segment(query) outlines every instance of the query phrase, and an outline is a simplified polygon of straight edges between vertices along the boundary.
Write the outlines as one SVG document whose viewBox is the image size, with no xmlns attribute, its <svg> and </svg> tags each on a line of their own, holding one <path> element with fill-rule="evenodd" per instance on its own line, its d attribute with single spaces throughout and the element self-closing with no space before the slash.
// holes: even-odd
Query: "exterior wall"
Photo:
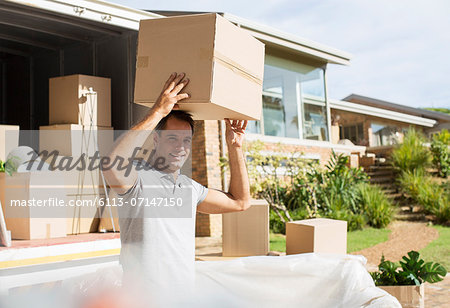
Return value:
<svg viewBox="0 0 450 308">
<path fill-rule="evenodd" d="M 424 129 L 420 126 L 406 123 L 377 117 L 350 112 L 333 109 L 331 109 L 331 114 L 335 122 L 334 124 L 340 126 L 353 125 L 359 123 L 363 123 L 364 137 L 364 141 L 368 143 L 365 145 L 371 146 L 373 145 L 371 141 L 371 124 L 376 123 L 394 126 L 400 129 L 408 129 L 411 125 L 417 129 L 422 130 Z M 400 133 L 400 139 L 403 138 L 403 134 Z M 335 119 L 339 118 L 339 120 Z"/>
<path fill-rule="evenodd" d="M 287 153 L 292 153 L 296 152 L 305 154 L 308 158 L 308 155 L 314 155 L 318 159 L 320 164 L 322 165 L 326 164 L 332 152 L 331 148 L 326 148 L 310 146 L 292 145 L 288 144 L 284 144 L 265 142 L 264 147 L 264 151 L 272 152 Z"/>
</svg>

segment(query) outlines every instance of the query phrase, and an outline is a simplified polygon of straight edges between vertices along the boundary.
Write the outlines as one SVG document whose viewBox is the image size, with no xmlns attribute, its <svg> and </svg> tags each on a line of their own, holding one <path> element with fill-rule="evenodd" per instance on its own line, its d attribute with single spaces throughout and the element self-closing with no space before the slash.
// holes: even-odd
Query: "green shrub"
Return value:
<svg viewBox="0 0 450 308">
<path fill-rule="evenodd" d="M 365 217 L 361 214 L 356 214 L 346 210 L 334 210 L 330 212 L 330 213 L 327 217 L 327 218 L 347 221 L 347 231 L 352 231 L 361 230 L 366 223 Z"/>
<path fill-rule="evenodd" d="M 450 142 L 450 133 L 446 130 L 444 130 L 439 133 L 433 136 L 430 149 L 431 149 L 433 166 L 437 168 L 440 176 L 444 178 L 450 176 L 450 152 L 449 148 Z"/>
<path fill-rule="evenodd" d="M 435 183 L 431 177 L 427 175 L 422 171 L 416 171 L 412 172 L 403 172 L 401 173 L 398 181 L 400 185 L 401 190 L 423 207 L 425 212 L 436 216 L 438 223 L 444 223 L 450 221 L 450 189 L 448 189 L 448 182 L 443 184 L 442 186 Z"/>
<path fill-rule="evenodd" d="M 410 127 L 404 137 L 403 142 L 394 149 L 391 156 L 393 167 L 400 171 L 404 171 L 425 170 L 430 164 L 431 160 L 431 156 L 429 150 L 424 146 L 425 140 L 423 134 Z"/>
<path fill-rule="evenodd" d="M 429 185 L 430 179 L 431 178 L 427 177 L 422 169 L 411 171 L 404 171 L 399 174 L 397 181 L 402 192 L 410 196 L 412 199 L 417 200 L 419 193 L 419 187 Z"/>
<path fill-rule="evenodd" d="M 417 201 L 424 207 L 425 211 L 432 214 L 436 216 L 438 223 L 445 223 L 450 220 L 450 201 L 449 194 L 440 186 L 433 183 L 430 180 L 426 185 L 422 185 L 418 188 L 419 193 L 417 197 Z"/>
<path fill-rule="evenodd" d="M 285 224 L 275 212 L 271 207 L 270 211 L 269 220 L 269 224 L 270 230 L 274 233 L 280 233 L 285 234 L 286 232 L 286 228 Z"/>
<path fill-rule="evenodd" d="M 350 231 L 361 230 L 366 224 L 365 218 L 363 214 L 359 212 L 355 213 L 348 209 L 343 202 L 341 198 L 337 198 L 333 195 L 329 197 L 328 201 L 329 203 L 329 211 L 326 213 L 324 213 L 324 217 L 332 219 L 343 220 L 347 221 L 347 230 Z"/>
<path fill-rule="evenodd" d="M 368 224 L 373 227 L 378 228 L 383 228 L 387 226 L 391 221 L 393 216 L 393 208 L 392 204 L 390 200 L 379 187 L 372 185 L 366 184 L 362 184 L 358 186 L 361 197 L 362 208 Z"/>
<path fill-rule="evenodd" d="M 289 209 L 316 206 L 319 213 L 326 215 L 330 213 L 332 204 L 340 203 L 342 208 L 350 211 L 354 213 L 360 212 L 360 203 L 358 199 L 359 195 L 356 186 L 360 183 L 364 183 L 368 181 L 368 177 L 361 168 L 349 168 L 347 165 L 349 157 L 332 152 L 331 158 L 324 169 L 317 165 L 310 165 L 303 174 L 299 173 L 294 179 L 292 188 L 286 198 Z"/>
</svg>

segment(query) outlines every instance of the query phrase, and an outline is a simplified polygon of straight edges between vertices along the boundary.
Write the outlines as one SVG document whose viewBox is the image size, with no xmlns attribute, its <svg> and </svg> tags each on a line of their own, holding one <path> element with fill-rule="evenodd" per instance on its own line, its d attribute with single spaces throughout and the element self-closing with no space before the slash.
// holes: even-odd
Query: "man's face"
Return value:
<svg viewBox="0 0 450 308">
<path fill-rule="evenodd" d="M 191 151 L 192 135 L 192 131 L 190 125 L 186 122 L 172 117 L 167 120 L 165 129 L 160 131 L 154 135 L 155 149 L 155 159 L 158 159 L 164 163 L 156 165 L 157 168 L 165 167 L 162 171 L 169 172 L 174 172 L 181 168 L 187 159 Z"/>
</svg>

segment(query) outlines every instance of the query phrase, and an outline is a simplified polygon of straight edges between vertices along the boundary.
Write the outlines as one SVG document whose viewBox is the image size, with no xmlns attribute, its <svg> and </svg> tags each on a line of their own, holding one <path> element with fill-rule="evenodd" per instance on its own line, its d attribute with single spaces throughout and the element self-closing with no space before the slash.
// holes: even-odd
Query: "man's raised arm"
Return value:
<svg viewBox="0 0 450 308">
<path fill-rule="evenodd" d="M 247 121 L 241 121 L 237 120 L 232 122 L 228 119 L 226 119 L 226 140 L 228 149 L 230 172 L 230 184 L 228 192 L 218 191 L 220 190 L 209 189 L 206 198 L 198 205 L 197 210 L 202 213 L 215 214 L 240 211 L 248 209 L 250 205 L 250 188 L 244 153 L 242 147 L 244 139 L 244 133 L 247 125 Z"/>
<path fill-rule="evenodd" d="M 188 84 L 189 79 L 183 80 L 185 73 L 178 74 L 173 72 L 166 82 L 159 97 L 144 119 L 135 125 L 127 132 L 119 137 L 106 159 L 110 160 L 103 164 L 104 169 L 103 173 L 110 187 L 120 194 L 124 193 L 133 186 L 137 178 L 137 172 L 131 164 L 128 168 L 123 168 L 119 169 L 117 165 L 119 161 L 124 160 L 123 166 L 133 163 L 128 161 L 144 143 L 161 119 L 170 113 L 174 109 L 178 109 L 176 103 L 181 100 L 188 98 L 190 94 L 184 93 L 178 93 Z"/>
</svg>

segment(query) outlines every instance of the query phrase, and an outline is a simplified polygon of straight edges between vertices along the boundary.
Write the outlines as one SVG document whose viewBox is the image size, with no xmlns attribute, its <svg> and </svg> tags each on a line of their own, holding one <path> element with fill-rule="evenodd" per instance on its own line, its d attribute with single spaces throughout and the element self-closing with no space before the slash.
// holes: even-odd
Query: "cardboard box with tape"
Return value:
<svg viewBox="0 0 450 308">
<path fill-rule="evenodd" d="M 111 79 L 102 77 L 83 75 L 78 74 L 52 78 L 49 79 L 49 124 L 73 124 L 103 126 L 111 126 Z"/>
<path fill-rule="evenodd" d="M 179 103 L 180 109 L 191 112 L 196 120 L 215 120 L 227 118 L 245 120 L 259 120 L 262 112 L 262 87 L 264 67 L 264 44 L 245 31 L 236 26 L 218 14 L 209 13 L 145 20 L 141 20 L 138 41 L 134 102 L 140 104 L 151 107 L 157 99 L 166 81 L 172 72 L 184 72 L 190 81 L 183 91 L 189 93 L 191 97 Z"/>
</svg>

